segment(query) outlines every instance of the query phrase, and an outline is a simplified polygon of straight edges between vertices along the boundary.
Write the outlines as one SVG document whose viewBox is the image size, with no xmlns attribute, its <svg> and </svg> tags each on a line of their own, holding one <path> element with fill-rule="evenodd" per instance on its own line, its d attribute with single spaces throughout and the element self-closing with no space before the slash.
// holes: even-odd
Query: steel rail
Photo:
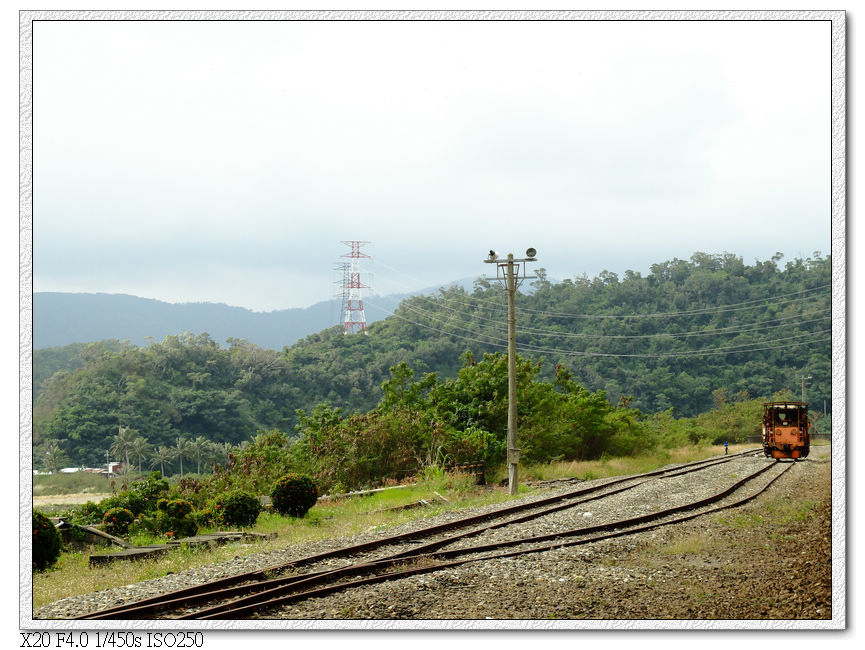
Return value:
<svg viewBox="0 0 865 650">
<path fill-rule="evenodd" d="M 317 585 L 337 577 L 355 575 L 406 562 L 424 559 L 454 557 L 532 543 L 536 543 L 569 536 L 582 535 L 634 526 L 644 522 L 664 518 L 676 513 L 699 508 L 725 498 L 747 483 L 772 467 L 774 463 L 762 468 L 723 491 L 705 499 L 655 513 L 599 525 L 539 536 L 447 551 L 429 552 L 425 549 L 416 549 L 413 555 L 399 554 L 399 556 L 347 566 L 318 575 L 300 576 L 295 579 L 262 592 L 243 597 L 233 601 L 181 616 L 180 619 L 200 619 L 224 611 L 234 611 L 241 603 L 249 603 L 251 607 L 268 595 L 273 596 L 296 590 L 300 587 Z M 348 583 L 347 588 L 354 583 Z"/>
<path fill-rule="evenodd" d="M 425 546 L 395 554 L 384 560 L 395 560 L 417 552 L 422 549 L 428 552 L 464 537 L 480 534 L 486 530 L 521 522 L 636 487 L 649 478 L 665 474 L 672 477 L 728 462 L 734 458 L 754 453 L 754 449 L 739 453 L 682 464 L 678 466 L 615 479 L 602 484 L 531 502 L 508 507 L 403 534 L 332 550 L 271 567 L 235 575 L 118 606 L 81 615 L 70 620 L 94 620 L 152 615 L 165 609 L 181 607 L 252 591 L 262 591 L 277 585 L 285 585 L 311 577 L 330 575 L 333 570 L 327 570 L 301 576 L 268 579 L 268 576 L 300 566 L 336 557 L 346 557 L 388 545 L 437 534 L 483 521 L 505 517 L 526 510 L 542 508 L 550 504 L 574 499 L 587 494 L 591 494 L 625 482 L 644 479 L 638 483 L 575 502 L 571 502 L 526 515 L 515 520 L 508 520 L 431 543 Z M 255 581 L 250 584 L 237 583 Z"/>
<path fill-rule="evenodd" d="M 705 511 L 682 516 L 668 521 L 658 521 L 640 526 L 639 524 L 654 519 L 662 519 L 676 513 L 702 507 L 721 500 L 776 465 L 775 461 L 712 497 L 653 514 L 575 530 L 480 546 L 401 558 L 400 562 L 430 561 L 434 558 L 443 559 L 573 536 L 580 536 L 597 532 L 612 531 L 598 536 L 577 540 L 561 541 L 543 546 L 480 557 L 458 560 L 386 573 L 343 583 L 321 587 L 299 593 L 284 594 L 285 592 L 302 585 L 302 581 L 283 587 L 180 616 L 177 620 L 210 620 L 231 618 L 235 619 L 257 614 L 270 609 L 309 598 L 323 596 L 347 589 L 455 567 L 472 562 L 500 559 L 590 543 L 637 533 L 690 520 L 700 516 L 743 505 L 760 495 L 794 465 L 789 464 L 758 491 L 740 500 Z M 347 575 L 350 570 L 360 572 L 393 566 L 396 562 L 391 559 L 357 565 L 332 572 L 332 576 Z M 311 578 L 307 583 L 311 586 L 322 581 Z M 260 599 L 268 594 L 273 597 L 266 600 Z"/>
</svg>

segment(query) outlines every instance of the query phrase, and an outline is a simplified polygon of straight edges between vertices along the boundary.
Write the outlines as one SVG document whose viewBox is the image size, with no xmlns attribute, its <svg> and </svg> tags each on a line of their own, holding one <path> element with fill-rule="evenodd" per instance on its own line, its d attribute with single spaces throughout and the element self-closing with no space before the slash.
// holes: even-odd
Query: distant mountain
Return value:
<svg viewBox="0 0 865 650">
<path fill-rule="evenodd" d="M 33 333 L 34 349 L 64 346 L 72 343 L 91 342 L 106 339 L 128 340 L 135 345 L 146 345 L 148 337 L 160 342 L 168 335 L 208 332 L 215 341 L 223 343 L 230 337 L 245 339 L 266 348 L 280 350 L 287 345 L 291 345 L 310 334 L 338 324 L 340 316 L 340 301 L 324 301 L 308 307 L 265 312 L 256 312 L 243 308 L 214 303 L 170 303 L 123 294 L 38 292 L 34 294 L 33 313 Z M 376 300 L 378 305 L 391 307 L 388 313 L 367 313 L 368 323 L 388 316 L 398 301 L 388 297 Z"/>
<path fill-rule="evenodd" d="M 265 348 L 279 350 L 309 335 L 340 324 L 341 306 L 338 300 L 324 301 L 305 308 L 296 308 L 266 312 L 259 312 L 218 303 L 171 303 L 124 294 L 36 292 L 33 303 L 33 341 L 35 350 L 110 339 L 126 340 L 135 345 L 146 346 L 148 337 L 160 342 L 168 335 L 206 332 L 216 341 L 223 344 L 229 338 L 245 339 Z M 410 295 L 430 293 L 438 289 L 424 289 L 413 293 L 370 297 L 370 307 L 365 310 L 367 322 L 371 323 L 390 316 L 401 300 Z M 471 280 L 461 280 L 453 283 L 471 287 Z"/>
</svg>

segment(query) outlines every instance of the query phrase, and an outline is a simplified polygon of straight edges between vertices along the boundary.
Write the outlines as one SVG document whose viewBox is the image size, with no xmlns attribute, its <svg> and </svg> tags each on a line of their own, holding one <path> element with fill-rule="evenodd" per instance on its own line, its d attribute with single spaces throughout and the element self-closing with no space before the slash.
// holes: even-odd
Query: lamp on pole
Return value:
<svg viewBox="0 0 865 650">
<path fill-rule="evenodd" d="M 508 303 L 508 409 L 507 432 L 507 452 L 509 495 L 516 495 L 518 491 L 518 467 L 520 451 L 517 445 L 517 396 L 516 373 L 516 334 L 515 295 L 517 287 L 522 280 L 529 279 L 524 274 L 524 263 L 536 260 L 536 250 L 530 247 L 526 252 L 526 258 L 516 259 L 512 253 L 508 253 L 506 261 L 500 261 L 497 251 L 490 250 L 487 258 L 483 262 L 497 265 L 497 277 L 504 282 Z"/>
</svg>

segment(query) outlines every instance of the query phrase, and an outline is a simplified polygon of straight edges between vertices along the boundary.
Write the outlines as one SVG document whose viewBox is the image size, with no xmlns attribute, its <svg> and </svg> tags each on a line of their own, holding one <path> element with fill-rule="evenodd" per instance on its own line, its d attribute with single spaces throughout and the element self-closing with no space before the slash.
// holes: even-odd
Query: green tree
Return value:
<svg viewBox="0 0 865 650">
<path fill-rule="evenodd" d="M 133 447 L 134 441 L 138 436 L 137 430 L 121 426 L 117 435 L 114 436 L 110 451 L 114 456 L 123 456 L 124 460 L 124 466 L 129 466 L 129 454 Z"/>
<path fill-rule="evenodd" d="M 203 436 L 199 436 L 194 440 L 190 441 L 189 447 L 192 454 L 195 458 L 197 466 L 196 473 L 201 474 L 201 460 L 207 457 L 208 450 L 211 444 L 209 440 Z"/>
<path fill-rule="evenodd" d="M 142 458 L 147 456 L 152 452 L 152 447 L 146 438 L 142 436 L 137 436 L 132 442 L 130 446 L 130 452 L 137 457 L 139 474 L 142 470 Z"/>
<path fill-rule="evenodd" d="M 42 455 L 43 466 L 51 472 L 55 474 L 68 462 L 68 455 L 62 450 L 57 442 L 52 440 L 47 443 L 43 448 Z"/>
<path fill-rule="evenodd" d="M 57 441 L 75 465 L 99 464 L 121 427 L 144 431 L 153 446 L 173 446 L 176 437 L 206 437 L 215 442 L 236 445 L 263 430 L 295 431 L 299 409 L 309 414 L 324 401 L 344 414 L 409 410 L 420 414 L 431 433 L 425 437 L 426 456 L 447 443 L 454 454 L 482 448 L 495 456 L 506 419 L 505 374 L 467 371 L 460 357 L 465 340 L 472 340 L 475 363 L 503 350 L 504 300 L 495 284 L 481 280 L 470 294 L 458 287 L 403 300 L 393 317 L 370 325 L 370 336 L 344 336 L 339 327 L 328 328 L 277 352 L 232 338 L 225 349 L 205 334 L 180 334 L 142 348 L 110 341 L 89 344 L 74 350 L 41 351 L 33 357 L 40 383 L 33 407 L 33 439 L 37 451 L 49 440 Z M 519 349 L 546 349 L 546 360 L 527 383 L 521 378 L 520 416 L 535 417 L 521 408 L 532 396 L 552 407 L 559 400 L 534 384 L 554 381 L 555 366 L 570 368 L 576 381 L 591 394 L 602 389 L 614 405 L 623 396 L 634 396 L 629 408 L 652 414 L 672 408 L 677 417 L 697 415 L 713 407 L 713 390 L 731 402 L 740 391 L 763 398 L 783 388 L 799 389 L 793 377 L 812 376 L 806 396 L 815 408 L 831 402 L 831 342 L 826 334 L 831 316 L 831 258 L 816 253 L 805 260 L 786 260 L 781 256 L 747 265 L 734 254 L 695 253 L 693 258 L 656 263 L 644 278 L 639 272 L 605 273 L 594 279 L 580 276 L 554 283 L 541 275 L 530 293 L 517 293 Z M 117 448 L 121 461 L 128 452 Z"/>
<path fill-rule="evenodd" d="M 165 476 L 165 467 L 168 466 L 170 468 L 172 462 L 175 457 L 174 450 L 165 446 L 161 446 L 152 450 L 150 467 L 154 469 L 158 466 L 161 474 Z"/>
<path fill-rule="evenodd" d="M 176 438 L 174 447 L 172 449 L 173 457 L 179 460 L 180 473 L 181 479 L 183 476 L 183 462 L 184 458 L 190 458 L 193 453 L 193 442 L 187 438 L 180 437 Z"/>
</svg>

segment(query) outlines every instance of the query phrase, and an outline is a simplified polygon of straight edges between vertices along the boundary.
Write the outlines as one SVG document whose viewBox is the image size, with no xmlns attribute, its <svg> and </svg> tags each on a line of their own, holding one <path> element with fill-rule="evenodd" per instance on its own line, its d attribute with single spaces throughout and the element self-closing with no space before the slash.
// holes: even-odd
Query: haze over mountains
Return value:
<svg viewBox="0 0 865 650">
<path fill-rule="evenodd" d="M 160 342 L 168 335 L 207 332 L 216 341 L 223 344 L 230 337 L 248 340 L 265 348 L 279 350 L 311 334 L 339 324 L 341 317 L 341 305 L 339 300 L 324 301 L 307 307 L 261 312 L 219 303 L 171 303 L 124 294 L 35 292 L 33 304 L 33 348 L 40 349 L 110 339 L 127 340 L 135 345 L 144 346 L 150 338 Z M 399 302 L 411 293 L 365 298 L 367 323 L 372 323 L 391 315 Z M 471 289 L 473 280 L 461 280 L 456 283 Z M 430 293 L 435 289 L 425 289 L 414 293 Z"/>
</svg>

